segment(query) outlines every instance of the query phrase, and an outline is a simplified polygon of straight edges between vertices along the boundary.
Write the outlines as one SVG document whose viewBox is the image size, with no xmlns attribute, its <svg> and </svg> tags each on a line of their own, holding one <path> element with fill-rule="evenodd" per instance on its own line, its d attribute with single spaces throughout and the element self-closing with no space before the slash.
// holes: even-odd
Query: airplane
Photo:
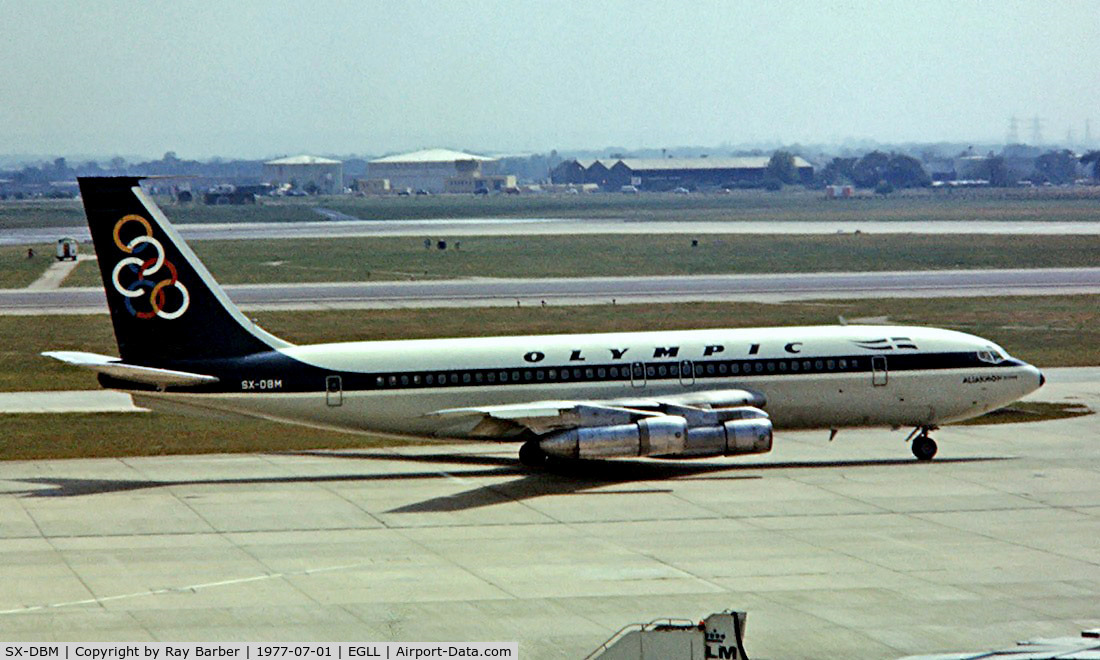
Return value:
<svg viewBox="0 0 1100 660">
<path fill-rule="evenodd" d="M 371 341 L 294 345 L 270 334 L 240 312 L 142 187 L 142 177 L 83 177 L 79 185 L 104 285 L 120 357 L 73 351 L 49 351 L 42 354 L 96 372 L 101 386 L 130 393 L 136 405 L 161 411 L 240 415 L 320 428 L 395 436 L 489 440 L 520 443 L 519 460 L 530 467 L 567 460 L 642 456 L 677 459 L 763 453 L 772 450 L 773 429 L 829 429 L 831 438 L 843 427 L 913 427 L 908 439 L 916 459 L 930 461 L 938 449 L 930 434 L 942 424 L 974 417 L 1011 403 L 1045 384 L 1038 368 L 1009 356 L 1003 348 L 981 337 L 943 329 L 907 326 L 850 325 Z"/>
</svg>

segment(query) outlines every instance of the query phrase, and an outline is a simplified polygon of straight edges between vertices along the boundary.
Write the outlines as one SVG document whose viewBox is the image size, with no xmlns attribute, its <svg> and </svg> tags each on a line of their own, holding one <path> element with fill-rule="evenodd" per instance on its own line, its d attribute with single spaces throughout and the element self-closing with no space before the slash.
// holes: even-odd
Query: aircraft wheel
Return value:
<svg viewBox="0 0 1100 660">
<path fill-rule="evenodd" d="M 926 435 L 922 434 L 913 439 L 912 450 L 916 458 L 921 461 L 930 461 L 935 455 L 938 448 L 936 442 L 931 438 Z"/>
<path fill-rule="evenodd" d="M 521 445 L 519 452 L 519 459 L 522 464 L 529 467 L 542 467 L 546 465 L 548 456 L 541 448 L 537 440 L 530 440 Z"/>
</svg>

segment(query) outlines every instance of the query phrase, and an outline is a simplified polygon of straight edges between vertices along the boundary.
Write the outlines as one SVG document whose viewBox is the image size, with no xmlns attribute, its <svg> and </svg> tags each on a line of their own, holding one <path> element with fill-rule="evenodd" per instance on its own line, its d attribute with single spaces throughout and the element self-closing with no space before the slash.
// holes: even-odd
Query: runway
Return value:
<svg viewBox="0 0 1100 660">
<path fill-rule="evenodd" d="M 434 445 L 396 450 L 21 462 L 0 463 L 0 638 L 12 641 L 181 641 L 518 640 L 522 658 L 580 658 L 625 624 L 667 616 L 694 618 L 727 607 L 749 610 L 746 649 L 753 658 L 895 658 L 901 655 L 1006 646 L 1018 638 L 1071 635 L 1100 623 L 1100 449 L 1094 416 L 1025 425 L 945 428 L 936 434 L 942 451 L 931 464 L 917 464 L 898 431 L 843 432 L 830 444 L 825 433 L 782 433 L 769 456 L 691 462 L 622 461 L 574 474 L 528 473 L 516 466 L 513 447 L 488 444 Z M 1100 369 L 1050 369 L 1048 385 L 1032 397 L 1100 405 Z"/>
<path fill-rule="evenodd" d="M 728 301 L 782 302 L 800 300 L 899 297 L 955 297 L 1025 295 L 1059 295 L 1100 293 L 1100 268 L 1060 268 L 938 271 L 677 276 L 539 279 L 500 279 L 480 278 L 467 280 L 345 283 L 226 285 L 227 295 L 245 310 L 298 310 L 351 308 L 508 306 L 552 304 L 556 305 Z M 44 314 L 95 313 L 106 312 L 105 296 L 101 288 L 60 289 L 50 291 L 0 290 L 0 314 Z"/>
<path fill-rule="evenodd" d="M 319 207 L 312 212 L 335 219 L 325 221 L 305 220 L 298 222 L 175 224 L 176 229 L 188 240 L 218 240 L 416 236 L 438 238 L 473 236 L 509 236 L 603 234 L 717 235 L 722 234 L 832 234 L 838 233 L 912 234 L 1100 235 L 1100 222 L 994 221 L 973 220 L 912 222 L 902 221 L 670 221 L 632 220 L 628 218 L 490 218 L 395 220 L 347 220 L 351 216 Z M 51 243 L 63 236 L 70 236 L 82 241 L 90 240 L 87 225 L 67 227 L 0 229 L 0 245 L 23 245 Z M 305 217 L 314 217 L 303 209 Z"/>
</svg>

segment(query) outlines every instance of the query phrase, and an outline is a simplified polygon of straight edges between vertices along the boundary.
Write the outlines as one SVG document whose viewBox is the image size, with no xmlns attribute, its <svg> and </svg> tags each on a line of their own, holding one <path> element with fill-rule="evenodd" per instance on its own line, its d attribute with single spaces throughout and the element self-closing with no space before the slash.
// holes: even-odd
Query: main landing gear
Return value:
<svg viewBox="0 0 1100 660">
<path fill-rule="evenodd" d="M 912 441 L 911 449 L 915 457 L 921 461 L 930 461 L 936 455 L 938 447 L 936 443 L 928 434 L 939 427 L 933 426 L 919 426 L 908 436 Z"/>
</svg>

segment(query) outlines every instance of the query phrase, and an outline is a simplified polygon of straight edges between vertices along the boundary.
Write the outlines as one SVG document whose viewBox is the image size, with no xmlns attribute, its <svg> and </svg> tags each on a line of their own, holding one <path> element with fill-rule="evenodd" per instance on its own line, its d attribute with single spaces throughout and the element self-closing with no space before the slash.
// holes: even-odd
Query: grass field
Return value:
<svg viewBox="0 0 1100 660">
<path fill-rule="evenodd" d="M 976 418 L 954 423 L 952 425 L 981 425 L 1004 424 L 1032 422 L 1075 417 L 1092 414 L 1096 412 L 1083 405 L 1075 403 L 1060 403 L 1025 401 L 1020 401 Z"/>
<path fill-rule="evenodd" d="M 354 435 L 247 419 L 234 419 L 230 426 L 223 420 L 149 413 L 101 413 L 97 414 L 34 414 L 0 415 L 0 460 L 15 460 L 217 453 L 238 453 L 272 451 L 290 451 L 333 448 L 368 448 L 387 447 L 414 442 L 364 435 Z"/>
<path fill-rule="evenodd" d="M 918 191 L 886 197 L 870 196 L 847 200 L 826 200 L 822 192 L 791 189 L 778 193 L 758 191 L 741 191 L 730 194 L 704 194 L 692 195 L 646 194 L 636 195 L 602 194 L 573 196 L 549 195 L 480 198 L 460 196 L 441 196 L 422 198 L 368 198 L 338 197 L 312 202 L 309 206 L 322 206 L 364 219 L 460 217 L 601 217 L 639 220 L 734 221 L 756 220 L 787 221 L 847 221 L 1008 220 L 1031 221 L 1035 220 L 1100 221 L 1100 188 L 1069 192 L 1055 191 Z M 201 217 L 200 208 L 187 212 Z"/>
<path fill-rule="evenodd" d="M 54 260 L 54 245 L 34 245 L 32 246 L 6 246 L 0 247 L 0 288 L 24 288 L 39 277 Z M 34 248 L 36 256 L 33 260 L 26 257 L 28 247 Z M 97 279 L 96 285 L 101 284 Z"/>
<path fill-rule="evenodd" d="M 512 278 L 841 271 L 859 271 L 1000 268 L 1086 267 L 1100 265 L 1100 236 L 997 235 L 833 234 L 829 235 L 780 235 L 698 236 L 699 246 L 691 247 L 691 236 L 627 235 L 507 237 L 463 237 L 460 249 L 425 250 L 422 238 L 363 238 L 193 242 L 193 248 L 219 281 L 227 283 L 354 281 L 480 277 Z M 94 262 L 82 262 L 65 282 L 65 286 L 101 286 L 98 269 Z"/>
<path fill-rule="evenodd" d="M 1042 367 L 1100 365 L 1100 296 L 1067 296 L 865 300 L 791 303 L 775 305 L 752 303 L 713 303 L 524 308 L 345 310 L 310 312 L 257 312 L 252 315 L 267 329 L 295 343 L 355 340 L 615 331 L 820 324 L 836 324 L 839 314 L 856 323 L 861 317 L 886 318 L 889 322 L 950 328 L 976 334 L 1000 343 L 1014 355 Z M 104 314 L 83 316 L 0 316 L 0 391 L 86 389 L 97 388 L 94 375 L 37 355 L 44 350 L 81 350 L 107 354 L 117 354 L 108 316 Z"/>
<path fill-rule="evenodd" d="M 86 220 L 80 200 L 33 200 L 23 201 L 5 200 L 0 202 L 0 228 L 64 227 L 69 226 L 86 226 Z"/>
<path fill-rule="evenodd" d="M 1100 221 L 1100 188 L 1063 189 L 932 191 L 908 191 L 885 197 L 871 196 L 848 200 L 826 200 L 821 192 L 792 188 L 779 193 L 741 191 L 730 194 L 701 194 L 684 196 L 664 194 L 523 195 L 482 197 L 450 195 L 419 197 L 367 197 L 265 198 L 256 206 L 215 207 L 198 204 L 177 205 L 168 198 L 158 198 L 170 220 L 177 223 L 208 222 L 283 222 L 321 219 L 311 208 L 321 206 L 367 220 L 490 217 L 609 217 L 645 220 L 663 220 L 882 221 L 974 220 L 995 221 Z M 76 226 L 85 223 L 78 200 L 0 201 L 0 227 Z"/>
</svg>

